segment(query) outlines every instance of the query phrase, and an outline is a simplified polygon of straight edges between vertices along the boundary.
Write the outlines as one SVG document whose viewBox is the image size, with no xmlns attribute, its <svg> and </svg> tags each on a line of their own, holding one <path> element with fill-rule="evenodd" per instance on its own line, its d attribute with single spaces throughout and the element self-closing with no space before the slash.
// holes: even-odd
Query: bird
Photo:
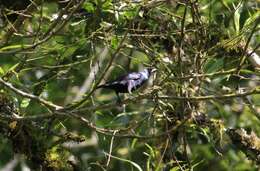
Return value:
<svg viewBox="0 0 260 171">
<path fill-rule="evenodd" d="M 116 79 L 111 81 L 108 81 L 107 83 L 97 86 L 97 89 L 101 88 L 110 89 L 114 90 L 117 96 L 118 102 L 122 102 L 121 101 L 119 94 L 120 93 L 127 93 L 132 94 L 132 92 L 136 90 L 142 86 L 149 78 L 157 69 L 153 68 L 147 68 L 142 71 L 138 72 L 131 72 L 127 74 L 120 76 Z"/>
</svg>

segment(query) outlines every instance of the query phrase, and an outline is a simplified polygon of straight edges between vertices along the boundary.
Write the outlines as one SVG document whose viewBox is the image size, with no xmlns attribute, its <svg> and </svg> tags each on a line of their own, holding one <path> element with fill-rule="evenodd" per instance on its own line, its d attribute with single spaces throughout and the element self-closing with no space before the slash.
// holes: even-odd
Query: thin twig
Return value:
<svg viewBox="0 0 260 171">
<path fill-rule="evenodd" d="M 106 165 L 106 167 L 108 167 L 110 162 L 112 152 L 114 139 L 115 136 L 114 136 L 117 132 L 118 131 L 114 131 L 113 136 L 111 138 L 110 147 L 109 151 L 108 158 Z"/>
</svg>

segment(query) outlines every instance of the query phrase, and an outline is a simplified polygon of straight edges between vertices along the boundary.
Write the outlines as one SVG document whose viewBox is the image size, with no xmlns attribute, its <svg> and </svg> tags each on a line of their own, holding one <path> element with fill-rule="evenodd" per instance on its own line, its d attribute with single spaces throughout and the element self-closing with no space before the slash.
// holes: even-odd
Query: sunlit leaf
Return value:
<svg viewBox="0 0 260 171">
<path fill-rule="evenodd" d="M 26 108 L 29 104 L 31 99 L 27 98 L 24 98 L 21 103 L 21 105 L 20 103 L 21 108 Z"/>
</svg>

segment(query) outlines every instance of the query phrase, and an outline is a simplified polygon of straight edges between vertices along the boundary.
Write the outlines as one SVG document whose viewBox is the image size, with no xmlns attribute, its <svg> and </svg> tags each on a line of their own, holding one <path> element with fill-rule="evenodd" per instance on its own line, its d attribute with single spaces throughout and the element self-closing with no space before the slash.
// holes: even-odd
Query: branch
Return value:
<svg viewBox="0 0 260 171">
<path fill-rule="evenodd" d="M 180 127 L 186 123 L 190 118 L 189 116 L 178 123 L 172 128 L 171 129 L 158 134 L 152 135 L 145 135 L 129 134 L 125 132 L 129 132 L 129 130 L 127 129 L 112 129 L 100 128 L 90 121 L 82 116 L 79 115 L 73 112 L 74 113 L 67 113 L 67 116 L 70 116 L 86 124 L 86 126 L 99 133 L 109 136 L 111 136 L 123 138 L 130 138 L 147 139 L 151 139 L 158 138 L 166 136 L 170 133 L 174 132 Z M 62 112 L 57 111 L 55 113 L 64 115 L 64 113 Z M 117 133 L 119 134 L 115 134 L 115 132 Z"/>
<path fill-rule="evenodd" d="M 158 89 L 155 89 L 145 94 L 138 95 L 137 97 L 133 97 L 123 100 L 122 103 L 123 104 L 137 103 L 139 101 L 145 99 L 151 99 L 155 98 L 160 99 L 166 99 L 180 101 L 202 101 L 216 99 L 227 99 L 239 97 L 245 97 L 249 95 L 258 94 L 260 94 L 260 89 L 258 86 L 257 88 L 241 93 L 234 93 L 226 94 L 219 96 L 214 95 L 202 96 L 185 97 L 181 96 L 161 96 L 153 97 L 153 93 L 154 95 Z M 108 104 L 107 104 L 95 106 L 90 107 L 90 106 L 80 108 L 80 109 L 73 110 L 73 112 L 95 111 L 100 110 L 101 110 L 113 108 L 119 104 L 117 103 L 110 103 Z"/>
<path fill-rule="evenodd" d="M 236 69 L 230 69 L 232 70 L 225 71 L 221 71 L 212 73 L 204 74 L 199 74 L 189 75 L 181 77 L 174 77 L 171 79 L 177 79 L 184 80 L 192 78 L 205 77 L 210 77 L 222 75 L 226 75 L 230 74 L 235 73 Z"/>
<path fill-rule="evenodd" d="M 63 109 L 63 107 L 56 105 L 49 101 L 43 99 L 39 97 L 32 94 L 27 93 L 14 87 L 11 83 L 5 82 L 1 77 L 0 79 L 0 84 L 1 84 L 5 87 L 9 89 L 17 94 L 22 95 L 20 96 L 25 97 L 36 101 L 42 104 L 51 109 L 57 110 L 62 109 Z"/>
<path fill-rule="evenodd" d="M 143 135 L 131 134 L 127 133 L 131 130 L 125 128 L 121 129 L 109 129 L 97 127 L 95 124 L 86 118 L 74 112 L 66 112 L 56 111 L 50 114 L 46 114 L 33 116 L 18 116 L 20 117 L 15 116 L 1 115 L 0 113 L 0 118 L 6 119 L 10 121 L 28 121 L 44 119 L 53 118 L 66 118 L 70 117 L 78 120 L 83 123 L 89 128 L 96 132 L 104 135 L 117 137 L 124 138 L 130 138 L 147 139 L 151 139 L 158 138 L 166 136 L 170 133 L 174 132 L 180 127 L 186 123 L 190 118 L 191 117 L 188 117 L 178 123 L 172 128 L 170 130 L 164 131 L 164 132 L 152 135 Z M 116 132 L 117 134 L 114 133 Z"/>
<path fill-rule="evenodd" d="M 260 89 L 259 87 L 242 93 L 234 93 L 226 94 L 219 96 L 211 95 L 205 96 L 201 96 L 187 97 L 171 96 L 159 96 L 158 99 L 163 99 L 178 100 L 183 101 L 181 100 L 196 101 L 212 100 L 217 99 L 227 99 L 239 97 L 245 97 L 249 95 L 258 94 L 260 94 Z"/>
</svg>

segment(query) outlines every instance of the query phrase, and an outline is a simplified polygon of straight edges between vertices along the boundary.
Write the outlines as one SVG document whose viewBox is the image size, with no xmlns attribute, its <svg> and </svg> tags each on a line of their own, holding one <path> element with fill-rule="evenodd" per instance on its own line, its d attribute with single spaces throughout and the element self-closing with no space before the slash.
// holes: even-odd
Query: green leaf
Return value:
<svg viewBox="0 0 260 171">
<path fill-rule="evenodd" d="M 96 10 L 95 9 L 93 4 L 89 2 L 85 2 L 87 3 L 84 3 L 83 8 L 86 9 L 87 12 L 92 13 Z"/>
<path fill-rule="evenodd" d="M 169 170 L 172 171 L 177 171 L 181 169 L 177 166 L 174 167 Z"/>
<path fill-rule="evenodd" d="M 104 3 L 102 5 L 102 9 L 104 10 L 113 9 L 113 5 L 111 1 L 112 0 L 108 0 L 104 1 Z"/>
<path fill-rule="evenodd" d="M 111 45 L 113 49 L 117 49 L 117 48 L 119 44 L 118 38 L 115 36 L 113 36 L 111 40 Z"/>
<path fill-rule="evenodd" d="M 21 103 L 20 107 L 22 108 L 26 108 L 29 104 L 31 99 L 27 98 L 24 98 Z"/>
<path fill-rule="evenodd" d="M 1 76 L 5 73 L 2 67 L 0 67 L 0 74 Z"/>
<path fill-rule="evenodd" d="M 221 69 L 222 67 L 223 69 L 224 62 L 224 58 L 219 58 L 217 59 L 210 59 L 205 66 L 205 68 L 204 68 L 206 73 L 210 73 L 215 72 Z"/>
</svg>

